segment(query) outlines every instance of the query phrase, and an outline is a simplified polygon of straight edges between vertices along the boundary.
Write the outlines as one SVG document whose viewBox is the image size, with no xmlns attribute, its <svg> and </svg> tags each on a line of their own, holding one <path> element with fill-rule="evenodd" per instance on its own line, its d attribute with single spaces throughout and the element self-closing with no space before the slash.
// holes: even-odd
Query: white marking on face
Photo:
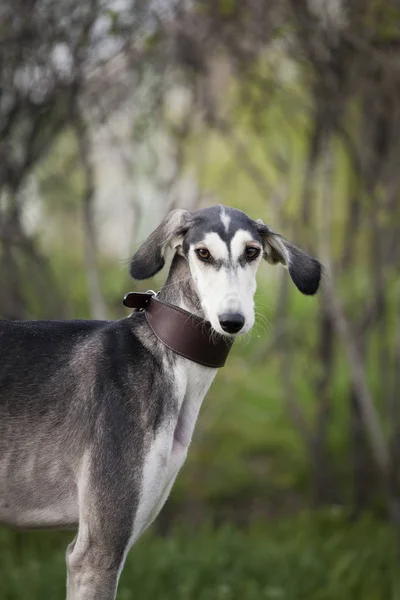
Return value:
<svg viewBox="0 0 400 600">
<path fill-rule="evenodd" d="M 230 242 L 230 249 L 216 232 L 206 234 L 202 241 L 190 249 L 188 258 L 191 271 L 205 315 L 215 330 L 226 335 L 221 326 L 219 320 L 221 315 L 238 313 L 243 316 L 245 321 L 240 333 L 247 333 L 254 324 L 254 295 L 256 288 L 256 271 L 261 259 L 262 251 L 255 260 L 249 261 L 244 260 L 247 245 L 257 246 L 262 250 L 261 246 L 247 230 L 239 229 L 235 233 Z M 196 256 L 195 249 L 199 247 L 206 247 L 215 262 L 203 262 Z"/>
<path fill-rule="evenodd" d="M 224 226 L 226 233 L 228 233 L 229 227 L 230 222 L 231 220 L 230 216 L 226 214 L 224 207 L 221 207 L 221 215 L 220 213 L 221 220 Z"/>
<path fill-rule="evenodd" d="M 211 232 L 206 234 L 202 241 L 198 246 L 202 247 L 206 247 L 210 252 L 212 256 L 215 260 L 220 260 L 229 261 L 229 250 L 226 244 L 216 232 Z"/>
<path fill-rule="evenodd" d="M 232 260 L 234 264 L 238 262 L 240 258 L 243 254 L 246 248 L 247 244 L 252 243 L 250 244 L 259 246 L 249 232 L 245 230 L 239 230 L 235 232 L 235 233 L 231 241 L 230 247 Z"/>
</svg>

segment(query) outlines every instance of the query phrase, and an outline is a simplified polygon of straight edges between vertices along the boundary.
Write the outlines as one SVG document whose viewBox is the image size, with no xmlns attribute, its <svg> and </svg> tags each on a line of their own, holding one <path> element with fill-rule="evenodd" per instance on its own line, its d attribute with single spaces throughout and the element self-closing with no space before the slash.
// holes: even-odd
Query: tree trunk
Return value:
<svg viewBox="0 0 400 600">
<path fill-rule="evenodd" d="M 97 236 L 95 223 L 94 206 L 94 194 L 95 190 L 94 177 L 94 170 L 91 161 L 91 152 L 88 128 L 78 108 L 75 107 L 74 118 L 74 122 L 84 177 L 83 210 L 84 239 L 85 247 L 85 260 L 91 315 L 92 319 L 103 320 L 107 319 L 107 309 L 105 300 L 101 289 L 100 276 L 97 259 Z"/>
</svg>

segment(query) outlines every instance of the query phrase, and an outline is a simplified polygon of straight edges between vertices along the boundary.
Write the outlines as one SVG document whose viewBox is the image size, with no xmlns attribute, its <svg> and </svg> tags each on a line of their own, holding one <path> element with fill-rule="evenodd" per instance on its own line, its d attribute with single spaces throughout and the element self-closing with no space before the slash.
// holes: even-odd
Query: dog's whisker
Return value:
<svg viewBox="0 0 400 600">
<path fill-rule="evenodd" d="M 255 315 L 257 323 L 261 323 L 270 327 L 272 327 L 272 323 L 263 315 L 258 315 L 260 314 L 255 313 Z"/>
</svg>

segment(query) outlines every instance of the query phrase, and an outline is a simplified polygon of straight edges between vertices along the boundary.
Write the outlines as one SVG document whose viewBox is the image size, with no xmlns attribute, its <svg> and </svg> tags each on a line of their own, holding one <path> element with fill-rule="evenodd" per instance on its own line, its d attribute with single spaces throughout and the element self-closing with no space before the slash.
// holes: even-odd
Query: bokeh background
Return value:
<svg viewBox="0 0 400 600">
<path fill-rule="evenodd" d="M 128 315 L 120 301 L 128 290 L 160 289 L 165 273 L 150 283 L 133 284 L 126 268 L 133 250 L 173 207 L 197 208 L 218 203 L 236 207 L 263 221 L 326 264 L 323 292 L 313 299 L 300 296 L 282 267 L 261 266 L 256 300 L 257 322 L 252 335 L 236 343 L 230 359 L 205 400 L 187 462 L 159 519 L 129 554 L 117 598 L 148 600 L 387 600 L 400 598 L 399 548 L 400 532 L 399 462 L 400 456 L 400 284 L 398 276 L 400 219 L 400 2 L 377 0 L 2 0 L 0 7 L 0 315 L 1 319 L 118 318 Z M 65 592 L 64 549 L 72 534 L 15 532 L 0 528 L 0 600 L 63 599 Z"/>
</svg>

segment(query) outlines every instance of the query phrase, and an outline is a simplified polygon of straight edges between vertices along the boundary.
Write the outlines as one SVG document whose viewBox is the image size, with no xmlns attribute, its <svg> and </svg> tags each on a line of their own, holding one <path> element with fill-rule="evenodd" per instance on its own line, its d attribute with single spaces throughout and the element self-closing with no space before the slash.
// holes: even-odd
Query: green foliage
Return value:
<svg viewBox="0 0 400 600">
<path fill-rule="evenodd" d="M 195 600 L 258 600 L 262 598 L 273 600 L 396 600 L 400 595 L 400 577 L 393 533 L 387 525 L 375 521 L 366 516 L 356 523 L 349 522 L 338 510 L 311 516 L 305 514 L 294 519 L 276 522 L 254 522 L 250 528 L 241 530 L 233 526 L 226 526 L 215 529 L 206 526 L 200 530 L 181 525 L 164 538 L 147 535 L 134 547 L 128 557 L 120 582 L 118 600 Z M 41 600 L 45 598 L 64 599 L 65 574 L 64 557 L 65 546 L 70 537 L 64 534 L 24 533 L 0 530 L 0 575 L 2 600 Z"/>
<path fill-rule="evenodd" d="M 364 18 L 364 25 L 371 37 L 381 41 L 387 42 L 393 40 L 397 41 L 398 37 L 398 26 L 400 15 L 399 7 L 392 3 L 387 3 L 380 0 L 373 0 L 368 3 Z"/>
</svg>

